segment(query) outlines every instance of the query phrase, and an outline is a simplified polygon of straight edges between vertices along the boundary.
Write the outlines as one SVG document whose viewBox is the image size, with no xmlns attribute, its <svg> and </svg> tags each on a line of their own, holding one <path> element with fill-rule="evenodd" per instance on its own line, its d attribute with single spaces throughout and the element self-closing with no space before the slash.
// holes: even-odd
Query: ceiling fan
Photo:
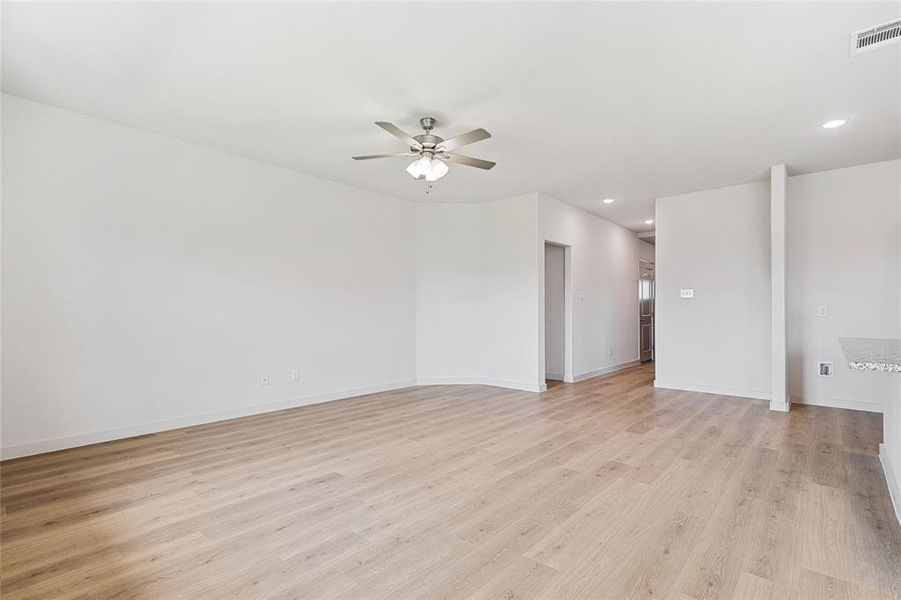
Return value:
<svg viewBox="0 0 901 600">
<path fill-rule="evenodd" d="M 494 167 L 496 163 L 450 152 L 464 145 L 490 138 L 491 134 L 484 129 L 479 128 L 446 140 L 431 133 L 437 121 L 432 117 L 424 117 L 420 119 L 420 124 L 425 133 L 414 136 L 409 135 L 391 122 L 378 122 L 374 123 L 410 146 L 410 152 L 354 156 L 355 160 L 398 157 L 418 157 L 405 170 L 415 179 L 424 179 L 431 182 L 443 177 L 448 171 L 446 161 L 488 170 Z"/>
</svg>

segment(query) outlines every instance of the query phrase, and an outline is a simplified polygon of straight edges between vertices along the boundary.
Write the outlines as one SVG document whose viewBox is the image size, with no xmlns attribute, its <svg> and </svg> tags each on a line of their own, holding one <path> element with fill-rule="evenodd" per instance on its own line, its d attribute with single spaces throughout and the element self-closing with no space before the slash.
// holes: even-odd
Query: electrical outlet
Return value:
<svg viewBox="0 0 901 600">
<path fill-rule="evenodd" d="M 834 364 L 831 362 L 818 362 L 818 372 L 819 376 L 824 377 L 834 377 Z"/>
<path fill-rule="evenodd" d="M 827 317 L 828 315 L 828 308 L 826 305 L 822 305 L 818 307 L 818 317 Z"/>
<path fill-rule="evenodd" d="M 608 356 L 613 356 L 613 348 L 611 347 L 612 348 L 608 348 Z"/>
<path fill-rule="evenodd" d="M 264 374 L 260 376 L 260 385 L 262 386 L 266 386 L 270 384 L 271 380 L 269 376 L 265 374 Z"/>
<path fill-rule="evenodd" d="M 680 297 L 684 299 L 691 298 L 695 297 L 694 296 L 694 290 L 692 289 L 681 289 L 680 292 Z"/>
<path fill-rule="evenodd" d="M 290 377 L 292 382 L 299 382 L 300 380 L 300 373 L 299 369 L 292 369 L 290 373 Z"/>
</svg>

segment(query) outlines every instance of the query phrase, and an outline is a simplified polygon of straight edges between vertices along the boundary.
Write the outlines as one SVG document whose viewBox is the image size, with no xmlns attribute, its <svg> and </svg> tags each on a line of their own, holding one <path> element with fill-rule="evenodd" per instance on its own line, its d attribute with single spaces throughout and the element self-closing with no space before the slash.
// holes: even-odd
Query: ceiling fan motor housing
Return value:
<svg viewBox="0 0 901 600">
<path fill-rule="evenodd" d="M 411 147 L 411 151 L 417 152 L 418 151 L 428 152 L 429 155 L 434 154 L 430 151 L 437 147 L 440 142 L 445 141 L 439 136 L 431 134 L 431 131 L 434 127 L 437 121 L 434 117 L 424 117 L 419 120 L 421 127 L 427 132 L 424 134 L 420 134 L 413 137 L 420 145 L 422 149 Z"/>
</svg>

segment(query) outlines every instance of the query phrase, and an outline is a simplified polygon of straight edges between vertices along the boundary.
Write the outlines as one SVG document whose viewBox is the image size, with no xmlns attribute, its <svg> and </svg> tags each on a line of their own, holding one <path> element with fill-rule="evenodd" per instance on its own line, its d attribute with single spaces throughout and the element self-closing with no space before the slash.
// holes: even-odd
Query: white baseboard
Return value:
<svg viewBox="0 0 901 600">
<path fill-rule="evenodd" d="M 564 375 L 559 373 L 554 373 L 548 372 L 545 374 L 545 378 L 550 380 L 557 381 L 564 381 Z"/>
<path fill-rule="evenodd" d="M 882 413 L 884 408 L 881 403 L 877 402 L 816 397 L 802 396 L 791 396 L 793 403 L 846 409 Z"/>
<path fill-rule="evenodd" d="M 578 382 L 597 377 L 609 374 L 638 365 L 641 362 L 638 360 L 633 360 L 595 370 L 587 371 L 573 376 L 573 382 Z"/>
<path fill-rule="evenodd" d="M 430 377 L 428 378 L 418 378 L 416 381 L 416 385 L 422 386 L 441 385 L 483 385 L 483 379 L 479 377 Z"/>
<path fill-rule="evenodd" d="M 546 391 L 547 387 L 544 381 L 538 384 L 532 383 L 515 382 L 491 378 L 481 378 L 481 384 L 491 386 L 531 392 L 539 392 Z"/>
<path fill-rule="evenodd" d="M 491 378 L 475 377 L 467 377 L 463 378 L 451 377 L 440 377 L 438 378 L 425 378 L 417 379 L 416 385 L 485 385 L 523 391 L 536 392 L 546 391 L 547 387 L 544 383 L 538 384 L 509 381 Z"/>
<path fill-rule="evenodd" d="M 879 445 L 879 457 L 883 470 L 890 496 L 898 523 L 901 524 L 901 488 L 899 485 L 898 475 L 886 451 L 884 442 Z"/>
<path fill-rule="evenodd" d="M 710 386 L 677 382 L 669 382 L 656 379 L 654 381 L 654 387 L 658 388 L 714 394 L 764 400 L 770 401 L 773 394 L 769 391 L 750 390 L 725 387 Z"/>
<path fill-rule="evenodd" d="M 400 389 L 413 386 L 417 382 L 410 380 L 362 387 L 315 395 L 241 407 L 124 427 L 67 436 L 4 447 L 0 451 L 0 459 L 4 460 L 126 438 L 219 421 L 260 414 L 363 395 Z"/>
</svg>

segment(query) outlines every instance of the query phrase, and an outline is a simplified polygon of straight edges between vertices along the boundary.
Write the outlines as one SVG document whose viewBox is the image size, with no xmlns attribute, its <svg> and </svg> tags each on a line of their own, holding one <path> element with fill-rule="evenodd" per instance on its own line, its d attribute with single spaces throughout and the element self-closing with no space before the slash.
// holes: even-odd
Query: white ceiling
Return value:
<svg viewBox="0 0 901 600">
<path fill-rule="evenodd" d="M 762 179 L 771 164 L 786 162 L 794 174 L 901 157 L 901 45 L 848 58 L 848 33 L 898 16 L 900 3 L 442 3 L 19 3 L 3 2 L 2 88 L 6 92 L 345 183 L 420 201 L 480 201 L 540 190 L 638 231 L 650 230 L 655 197 Z M 413 133 L 420 115 L 438 116 L 437 134 L 447 137 L 482 126 L 495 136 L 459 151 L 499 163 L 490 173 L 458 165 L 426 196 L 423 184 L 408 177 L 403 159 L 355 162 L 350 155 L 402 151 L 404 145 L 373 125 L 375 120 L 390 120 Z M 825 131 L 819 124 L 835 117 L 849 120 L 845 127 Z M 600 203 L 605 196 L 618 199 L 612 206 Z"/>
</svg>

